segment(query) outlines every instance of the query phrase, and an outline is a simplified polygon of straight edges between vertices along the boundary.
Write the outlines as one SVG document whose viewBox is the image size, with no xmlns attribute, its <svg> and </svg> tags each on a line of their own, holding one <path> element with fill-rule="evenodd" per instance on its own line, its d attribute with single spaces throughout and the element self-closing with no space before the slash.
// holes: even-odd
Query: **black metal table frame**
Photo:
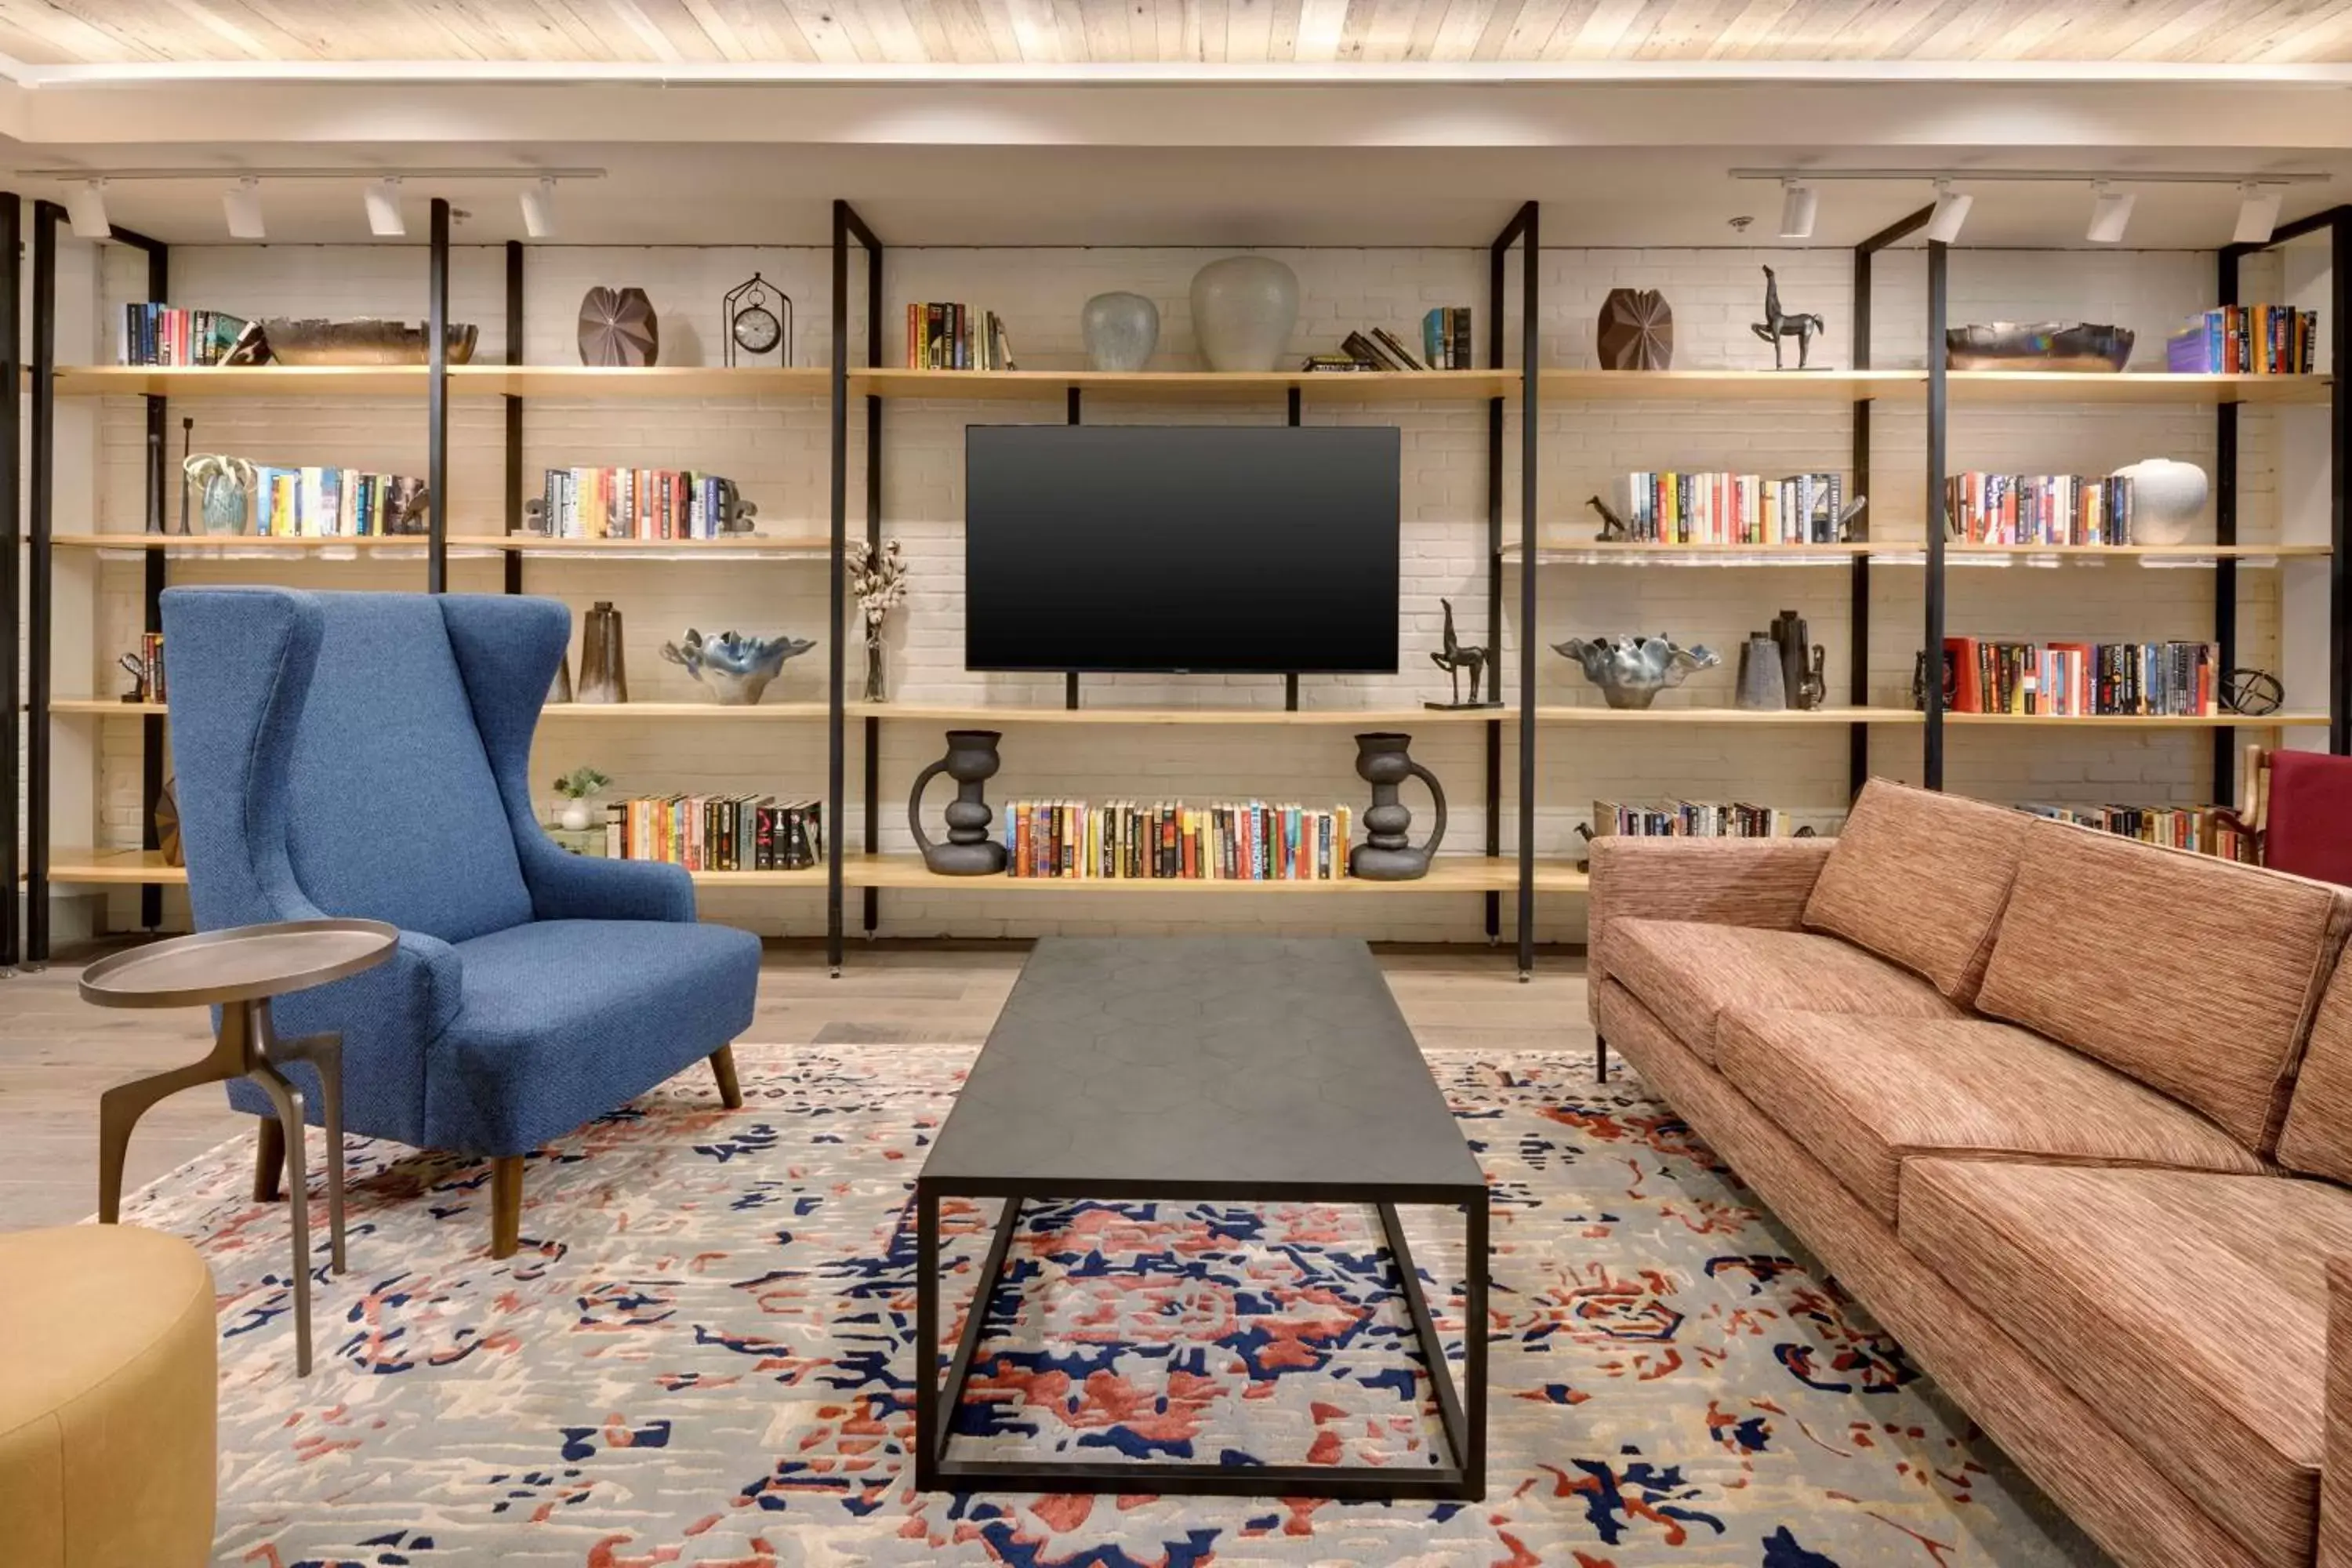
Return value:
<svg viewBox="0 0 2352 1568">
<path fill-rule="evenodd" d="M 1148 1182 L 1073 1193 L 1031 1185 L 959 1180 L 952 1184 L 919 1177 L 917 1184 L 917 1489 L 1262 1497 L 1312 1496 L 1350 1500 L 1481 1500 L 1486 1490 L 1489 1209 L 1485 1188 L 1372 1188 L 1355 1184 L 1255 1184 Z M 1376 1209 L 1428 1372 L 1451 1462 L 1425 1468 L 1306 1465 L 1226 1466 L 1195 1463 L 966 1460 L 949 1458 L 953 1413 L 960 1408 L 1024 1204 L 1036 1198 L 1120 1201 L 1183 1200 L 1247 1204 L 1292 1202 L 1370 1204 Z M 1399 1203 L 1461 1208 L 1465 1213 L 1466 1276 L 1462 1389 L 1459 1394 L 1398 1216 Z M 940 1205 L 949 1197 L 1004 1200 L 943 1391 L 940 1384 Z"/>
</svg>

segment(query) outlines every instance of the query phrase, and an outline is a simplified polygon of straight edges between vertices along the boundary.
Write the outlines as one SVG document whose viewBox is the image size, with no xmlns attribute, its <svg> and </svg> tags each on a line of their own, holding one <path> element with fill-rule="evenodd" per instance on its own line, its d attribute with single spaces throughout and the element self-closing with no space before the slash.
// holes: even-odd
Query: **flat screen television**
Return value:
<svg viewBox="0 0 2352 1568">
<path fill-rule="evenodd" d="M 971 426 L 966 436 L 966 664 L 971 670 L 1197 673 L 1392 673 L 1398 668 L 1401 441 L 1395 427 L 1059 426 Z"/>
</svg>

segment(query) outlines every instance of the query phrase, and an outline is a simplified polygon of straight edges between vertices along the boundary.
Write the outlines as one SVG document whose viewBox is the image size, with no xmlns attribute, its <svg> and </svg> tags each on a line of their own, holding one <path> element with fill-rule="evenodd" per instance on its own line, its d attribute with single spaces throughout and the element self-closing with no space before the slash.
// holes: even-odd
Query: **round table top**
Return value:
<svg viewBox="0 0 2352 1568">
<path fill-rule="evenodd" d="M 150 1007 L 215 1005 L 267 998 L 315 987 L 369 969 L 385 961 L 398 943 L 398 929 L 383 922 L 364 920 L 324 919 L 233 928 L 163 941 L 108 957 L 84 970 L 79 988 L 84 1000 L 105 1006 Z"/>
</svg>

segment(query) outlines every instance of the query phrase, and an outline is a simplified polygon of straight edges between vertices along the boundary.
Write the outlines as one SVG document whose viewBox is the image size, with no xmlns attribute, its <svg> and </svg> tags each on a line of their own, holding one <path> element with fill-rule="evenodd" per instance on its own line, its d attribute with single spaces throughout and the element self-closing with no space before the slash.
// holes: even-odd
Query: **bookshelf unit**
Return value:
<svg viewBox="0 0 2352 1568">
<path fill-rule="evenodd" d="M 1546 784 L 1545 755 L 1718 733 L 1727 756 L 1843 728 L 1851 788 L 1869 776 L 1873 742 L 1918 739 L 1924 783 L 1943 787 L 1948 738 L 2011 730 L 2028 741 L 2106 731 L 2210 737 L 2214 798 L 2227 803 L 2239 731 L 2324 732 L 2332 751 L 2352 748 L 2352 645 L 2344 478 L 2352 398 L 2336 377 L 1948 372 L 1941 367 L 1949 257 L 1927 244 L 1923 366 L 1881 370 L 1868 364 L 1873 261 L 1924 226 L 1922 210 L 1854 247 L 1851 370 L 1615 372 L 1541 364 L 1539 209 L 1526 204 L 1488 247 L 1482 370 L 1425 373 L 947 372 L 893 368 L 882 244 L 845 201 L 833 209 L 830 363 L 816 367 L 599 369 L 521 363 L 524 245 L 506 246 L 507 363 L 380 367 L 193 369 L 57 365 L 54 337 L 58 207 L 30 203 L 32 240 L 17 261 L 20 203 L 0 202 L 0 335 L 14 356 L 18 268 L 31 268 L 30 419 L 30 537 L 4 558 L 28 573 L 26 920 L 0 928 L 0 967 L 47 956 L 47 887 L 140 888 L 142 924 L 161 922 L 161 889 L 186 880 L 153 847 L 52 846 L 47 819 L 50 723 L 139 722 L 144 824 L 161 790 L 167 713 L 162 705 L 53 692 L 53 563 L 84 555 L 140 563 L 146 626 L 157 627 L 157 597 L 178 562 L 417 562 L 425 590 L 446 591 L 450 561 L 497 562 L 504 592 L 521 593 L 531 561 L 627 563 L 648 571 L 772 563 L 821 564 L 830 574 L 826 699 L 741 708 L 677 700 L 548 707 L 551 730 L 647 723 L 657 736 L 705 725 L 763 741 L 825 727 L 826 861 L 807 870 L 695 873 L 699 888 L 824 894 L 828 963 L 841 967 L 854 889 L 860 930 L 876 932 L 886 898 L 948 892 L 1390 899 L 1478 900 L 1489 940 L 1501 937 L 1503 900 L 1513 900 L 1517 968 L 1533 965 L 1536 897 L 1581 894 L 1590 883 L 1576 863 L 1538 843 L 1538 806 L 1572 805 Z M 1485 623 L 1501 645 L 1507 595 L 1520 628 L 1507 708 L 1473 710 L 1318 705 L 1345 699 L 1292 681 L 1280 706 L 1128 706 L 1072 679 L 1064 703 L 857 700 L 843 556 L 852 535 L 850 428 L 864 421 L 864 539 L 883 538 L 888 409 L 965 403 L 1083 418 L 1088 406 L 1161 405 L 1297 421 L 1302 407 L 1434 405 L 1485 416 Z M 880 845 L 882 739 L 888 725 L 1024 727 L 1065 736 L 1092 730 L 1304 731 L 1305 745 L 1358 728 L 1405 729 L 1484 743 L 1485 844 L 1441 858 L 1422 882 L 1257 882 L 942 877 Z M 1933 682 L 1923 710 L 1874 701 L 1870 657 L 1874 584 L 1919 595 L 1918 646 L 1940 647 L 1953 574 L 1998 586 L 2000 572 L 2177 570 L 2210 575 L 2214 640 L 2235 660 L 2238 573 L 2283 571 L 2298 563 L 2326 563 L 2328 706 L 2263 716 L 2072 718 L 1947 713 Z M 289 397 L 400 399 L 425 416 L 433 531 L 415 537 L 288 539 L 55 530 L 56 398 L 142 398 L 150 433 L 166 434 L 172 401 Z M 1923 424 L 1924 537 L 1806 546 L 1679 546 L 1595 542 L 1584 515 L 1543 517 L 1544 409 L 1618 418 L 1745 404 L 1847 416 L 1852 492 L 1871 495 L 1873 417 L 1882 408 Z M 825 401 L 830 414 L 830 531 L 671 542 L 550 539 L 522 532 L 522 425 L 531 399 L 614 404 L 724 399 Z M 1539 698 L 1538 612 L 1546 584 L 1677 570 L 1846 574 L 1849 681 L 1824 709 L 1759 713 L 1701 704 L 1629 710 Z M 2216 429 L 2214 542 L 2174 546 L 1968 546 L 1941 537 L 1942 488 L 1953 409 L 2063 406 L 2206 410 Z M 2328 542 L 2239 542 L 2239 415 L 2244 406 L 2326 409 L 2333 515 Z M 507 430 L 502 510 L 450 491 L 446 429 L 451 400 L 501 408 Z M 2281 226 L 2273 244 L 2324 231 L 2343 260 L 2327 309 L 2333 368 L 2352 368 L 2352 207 Z M 448 319 L 448 206 L 436 200 L 425 264 L 428 321 Z M 16 882 L 14 776 L 0 778 L 0 880 Z M 118 230 L 147 257 L 150 297 L 168 298 L 169 247 Z M 1517 419 L 1518 518 L 1505 527 L 1508 420 Z M 2244 247 L 2220 252 L 2215 297 L 2234 300 Z M 866 347 L 857 354 L 851 268 L 863 252 Z M 1512 251 L 1519 251 L 1517 342 L 1505 341 Z M 168 468 L 149 473 L 149 528 L 161 528 Z M 14 470 L 0 472 L 0 510 L 13 518 Z M 862 778 L 850 777 L 851 725 L 859 727 Z"/>
</svg>

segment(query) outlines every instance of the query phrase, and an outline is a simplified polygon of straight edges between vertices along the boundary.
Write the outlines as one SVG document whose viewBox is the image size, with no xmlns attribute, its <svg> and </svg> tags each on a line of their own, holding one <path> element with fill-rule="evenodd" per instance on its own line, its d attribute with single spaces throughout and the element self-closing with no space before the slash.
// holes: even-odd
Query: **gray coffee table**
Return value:
<svg viewBox="0 0 2352 1568">
<path fill-rule="evenodd" d="M 918 1246 L 917 1487 L 933 1489 L 1471 1500 L 1485 1496 L 1488 1210 L 1486 1181 L 1363 942 L 1241 939 L 1047 939 L 1038 942 L 916 1181 Z M 1448 1461 L 1425 1468 L 952 1459 L 948 1443 L 1024 1202 L 1075 1198 L 1358 1203 L 1375 1205 L 1435 1394 Z M 1400 1203 L 1457 1206 L 1465 1210 L 1467 1273 L 1462 1392 L 1457 1391 L 1395 1211 Z M 938 1383 L 940 1204 L 948 1197 L 1005 1199 L 943 1391 Z"/>
</svg>

